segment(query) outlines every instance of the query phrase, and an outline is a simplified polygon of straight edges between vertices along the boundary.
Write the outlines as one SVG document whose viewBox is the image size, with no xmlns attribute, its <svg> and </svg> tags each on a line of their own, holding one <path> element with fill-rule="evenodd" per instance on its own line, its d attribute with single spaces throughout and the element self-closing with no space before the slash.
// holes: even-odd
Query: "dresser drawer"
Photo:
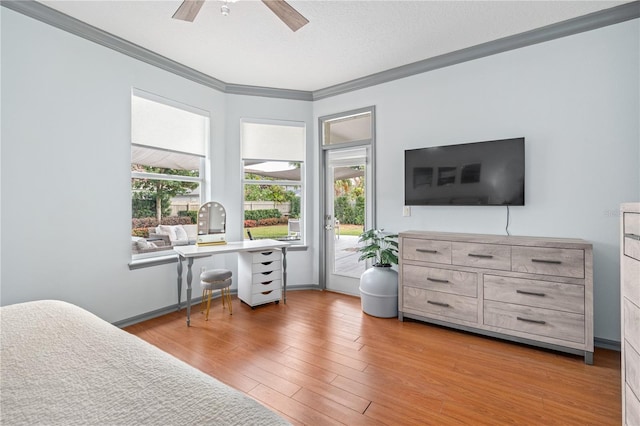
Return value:
<svg viewBox="0 0 640 426">
<path fill-rule="evenodd" d="M 404 285 L 424 289 L 473 297 L 477 297 L 477 290 L 478 280 L 477 273 L 473 273 L 412 265 L 403 265 L 402 269 Z"/>
<path fill-rule="evenodd" d="M 451 242 L 445 241 L 416 239 L 408 238 L 403 238 L 402 247 L 402 253 L 403 259 L 408 260 L 426 261 L 436 263 L 451 264 Z"/>
<path fill-rule="evenodd" d="M 640 213 L 630 212 L 625 212 L 623 217 L 624 225 L 623 234 L 631 234 L 635 235 L 640 236 Z"/>
<path fill-rule="evenodd" d="M 567 284 L 537 280 L 533 280 L 489 275 L 484 275 L 484 299 L 515 304 L 563 311 L 584 314 L 584 285 Z"/>
<path fill-rule="evenodd" d="M 253 294 L 251 297 L 251 306 L 253 306 L 267 303 L 280 300 L 282 294 L 281 289 L 276 289 L 274 290 L 266 290 L 262 292 Z"/>
<path fill-rule="evenodd" d="M 640 354 L 630 345 L 625 340 L 624 344 L 625 346 L 624 350 L 625 360 L 625 375 L 624 380 L 626 383 L 636 395 L 640 395 Z"/>
<path fill-rule="evenodd" d="M 636 234 L 624 234 L 624 241 L 622 242 L 624 245 L 624 252 L 625 256 L 629 256 L 631 258 L 636 260 L 640 260 L 640 235 Z"/>
<path fill-rule="evenodd" d="M 625 398 L 625 424 L 628 426 L 636 426 L 640 425 L 640 401 L 636 395 L 632 392 L 629 386 L 626 386 L 624 398 Z"/>
<path fill-rule="evenodd" d="M 281 268 L 281 260 L 275 261 L 270 261 L 259 263 L 254 263 L 252 267 L 252 271 L 255 275 L 255 273 L 260 273 L 274 271 L 279 271 Z"/>
<path fill-rule="evenodd" d="M 577 278 L 585 278 L 585 268 L 584 251 L 577 249 L 567 249 L 536 247 L 520 247 L 514 246 L 512 249 L 512 271 L 538 274 Z"/>
<path fill-rule="evenodd" d="M 640 306 L 640 262 L 632 258 L 625 256 L 621 256 L 621 265 L 624 272 L 621 278 L 621 283 L 622 289 L 621 289 L 623 296 L 638 306 Z"/>
<path fill-rule="evenodd" d="M 252 286 L 252 294 L 258 294 L 270 291 L 275 290 L 281 289 L 282 283 L 280 279 L 274 280 L 255 283 Z"/>
<path fill-rule="evenodd" d="M 511 270 L 511 247 L 507 245 L 488 244 L 466 243 L 452 242 L 452 260 L 453 264 L 474 267 L 501 270 Z"/>
<path fill-rule="evenodd" d="M 624 336 L 628 343 L 634 347 L 638 351 L 640 351 L 640 308 L 632 303 L 626 298 L 622 302 L 623 306 L 622 307 L 623 311 L 622 315 L 623 319 Z"/>
<path fill-rule="evenodd" d="M 278 270 L 274 271 L 269 271 L 258 273 L 252 275 L 252 284 L 266 283 L 275 280 L 281 279 L 281 272 Z"/>
<path fill-rule="evenodd" d="M 476 298 L 449 294 L 411 287 L 403 287 L 403 307 L 413 310 L 425 315 L 432 314 L 465 321 L 473 322 L 477 322 L 478 303 Z"/>
<path fill-rule="evenodd" d="M 484 305 L 484 321 L 486 325 L 535 335 L 549 337 L 583 344 L 585 340 L 584 331 L 584 315 L 538 308 L 523 306 L 485 300 Z"/>
<path fill-rule="evenodd" d="M 281 258 L 281 250 L 269 250 L 262 252 L 252 252 L 252 263 L 259 263 L 273 261 L 279 261 Z"/>
</svg>

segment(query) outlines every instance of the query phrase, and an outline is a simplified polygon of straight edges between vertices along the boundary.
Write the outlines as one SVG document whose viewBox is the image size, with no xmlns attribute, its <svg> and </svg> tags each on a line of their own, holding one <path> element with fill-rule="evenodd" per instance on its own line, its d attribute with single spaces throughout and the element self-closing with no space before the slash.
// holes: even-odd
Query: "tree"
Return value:
<svg viewBox="0 0 640 426">
<path fill-rule="evenodd" d="M 133 217 L 150 217 L 148 216 L 138 216 L 138 214 L 149 214 L 150 210 L 149 205 L 155 206 L 155 216 L 160 224 L 162 217 L 169 214 L 170 201 L 173 197 L 187 194 L 198 187 L 199 183 L 155 179 L 137 178 L 132 180 L 132 188 L 135 192 L 133 196 Z M 133 170 L 167 175 L 184 176 L 199 176 L 197 171 L 160 168 L 141 165 L 134 165 Z M 140 205 L 140 209 L 136 211 L 136 203 Z M 148 203 L 141 203 L 144 199 Z M 155 201 L 151 204 L 147 201 Z"/>
</svg>

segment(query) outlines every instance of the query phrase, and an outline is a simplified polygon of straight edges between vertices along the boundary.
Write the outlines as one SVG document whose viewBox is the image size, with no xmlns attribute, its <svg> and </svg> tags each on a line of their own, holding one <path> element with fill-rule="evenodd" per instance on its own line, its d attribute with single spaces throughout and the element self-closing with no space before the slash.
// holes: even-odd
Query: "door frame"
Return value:
<svg viewBox="0 0 640 426">
<path fill-rule="evenodd" d="M 319 274 L 319 285 L 322 290 L 326 290 L 327 276 L 327 272 L 326 237 L 328 233 L 325 230 L 326 197 L 327 161 L 327 153 L 329 150 L 363 146 L 369 146 L 371 175 L 371 182 L 367 182 L 371 187 L 371 200 L 367 200 L 371 207 L 370 227 L 376 228 L 376 170 L 375 166 L 376 162 L 375 150 L 376 130 L 376 121 L 375 106 L 370 106 L 344 112 L 318 117 L 318 140 L 320 155 L 320 176 L 319 185 L 320 189 L 319 210 L 319 245 L 320 251 Z M 371 138 L 329 145 L 324 145 L 324 123 L 331 120 L 369 112 L 371 115 Z"/>
</svg>

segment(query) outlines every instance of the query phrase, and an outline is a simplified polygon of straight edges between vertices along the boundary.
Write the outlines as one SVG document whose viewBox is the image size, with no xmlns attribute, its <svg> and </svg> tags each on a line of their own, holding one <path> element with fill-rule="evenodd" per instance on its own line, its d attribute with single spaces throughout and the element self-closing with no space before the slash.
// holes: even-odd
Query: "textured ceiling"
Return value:
<svg viewBox="0 0 640 426">
<path fill-rule="evenodd" d="M 221 0 L 207 0 L 193 23 L 171 19 L 182 0 L 148 1 L 118 1 L 82 0 L 78 1 L 40 1 L 45 5 L 224 82 L 234 84 L 309 91 L 314 91 L 407 64 L 534 29 L 623 4 L 628 1 L 323 1 L 288 1 L 311 22 L 294 33 L 263 4 L 255 0 L 240 0 L 230 5 L 231 14 L 225 17 L 220 14 Z"/>
</svg>

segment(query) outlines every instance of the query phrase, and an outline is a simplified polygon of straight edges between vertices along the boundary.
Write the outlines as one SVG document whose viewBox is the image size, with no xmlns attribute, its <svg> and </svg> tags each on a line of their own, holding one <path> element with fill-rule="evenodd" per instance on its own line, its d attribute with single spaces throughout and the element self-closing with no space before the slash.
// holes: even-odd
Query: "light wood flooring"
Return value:
<svg viewBox="0 0 640 426">
<path fill-rule="evenodd" d="M 192 326 L 187 329 L 184 310 L 131 326 L 127 330 L 268 406 L 295 425 L 344 424 L 348 425 L 509 424 L 540 425 L 619 425 L 621 421 L 620 384 L 620 356 L 618 352 L 596 349 L 593 366 L 585 365 L 582 358 L 465 333 L 417 322 L 375 318 L 362 313 L 359 298 L 321 291 L 289 291 L 286 303 L 264 305 L 253 310 L 233 297 L 233 316 L 222 310 L 219 298 L 213 303 L 209 321 L 205 322 L 198 305 L 192 309 Z"/>
</svg>

